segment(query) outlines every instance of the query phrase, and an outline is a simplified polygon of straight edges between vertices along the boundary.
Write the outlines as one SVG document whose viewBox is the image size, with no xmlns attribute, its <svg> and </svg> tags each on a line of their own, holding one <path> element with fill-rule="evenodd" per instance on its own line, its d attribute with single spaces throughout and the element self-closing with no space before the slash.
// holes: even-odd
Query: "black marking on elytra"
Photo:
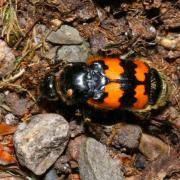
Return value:
<svg viewBox="0 0 180 180">
<path fill-rule="evenodd" d="M 135 95 L 135 91 L 134 90 L 137 85 L 142 82 L 137 81 L 136 77 L 135 76 L 135 68 L 138 66 L 132 62 L 134 61 L 124 60 L 122 60 L 120 64 L 120 66 L 122 66 L 124 70 L 124 72 L 120 77 L 119 82 L 121 86 L 121 88 L 124 92 L 123 96 L 119 99 L 119 103 L 120 102 L 122 107 L 132 107 L 133 105 L 137 100 L 134 96 Z"/>
<path fill-rule="evenodd" d="M 158 72 L 153 67 L 152 69 L 151 67 L 150 72 L 148 76 L 148 80 L 146 81 L 146 85 L 149 98 L 149 104 L 154 105 L 157 101 L 162 90 L 162 81 Z"/>
<path fill-rule="evenodd" d="M 149 99 L 149 103 L 150 103 L 150 99 L 151 99 L 149 95 L 150 95 L 151 83 L 151 70 L 150 68 L 149 73 L 146 73 L 145 76 L 146 76 L 145 83 L 145 93 L 143 94 L 148 95 Z"/>
</svg>

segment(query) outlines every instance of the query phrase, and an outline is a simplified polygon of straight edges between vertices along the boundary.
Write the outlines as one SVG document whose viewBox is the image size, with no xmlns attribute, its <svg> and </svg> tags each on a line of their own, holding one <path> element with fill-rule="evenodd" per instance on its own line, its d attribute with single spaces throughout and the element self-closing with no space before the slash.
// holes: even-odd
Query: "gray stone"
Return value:
<svg viewBox="0 0 180 180">
<path fill-rule="evenodd" d="M 84 139 L 81 145 L 80 150 L 80 158 L 78 162 L 79 162 L 80 174 L 81 180 L 122 180 L 124 179 L 120 164 L 118 164 L 118 162 L 110 157 L 107 150 L 106 146 L 105 146 L 102 144 L 91 138 L 86 138 L 88 139 Z"/>
<path fill-rule="evenodd" d="M 34 102 L 32 101 L 30 101 L 26 98 L 20 98 L 17 93 L 8 93 L 6 96 L 6 103 L 11 110 L 14 115 L 18 116 L 22 116 L 27 112 Z"/>
<path fill-rule="evenodd" d="M 90 52 L 90 50 L 89 43 L 85 42 L 81 45 L 65 45 L 61 47 L 57 46 L 50 48 L 50 50 L 43 54 L 43 57 L 49 60 L 51 64 L 55 64 L 61 62 L 61 61 L 70 62 L 85 62 Z"/>
<path fill-rule="evenodd" d="M 112 141 L 112 145 L 116 147 L 117 148 L 124 147 L 132 149 L 137 148 L 138 148 L 140 139 L 142 134 L 142 131 L 140 127 L 136 125 L 129 125 L 131 124 L 124 125 L 120 124 L 118 128 L 116 129 L 116 133 Z"/>
<path fill-rule="evenodd" d="M 85 42 L 81 45 L 75 45 L 65 46 L 65 45 L 60 48 L 57 53 L 57 59 L 62 60 L 66 62 L 85 62 L 87 58 L 90 51 L 89 46 L 89 44 Z"/>
<path fill-rule="evenodd" d="M 61 155 L 65 148 L 69 139 L 69 126 L 66 120 L 61 115 L 55 114 L 41 114 L 32 116 L 27 125 L 23 123 L 19 125 L 17 130 L 14 136 L 14 144 L 16 152 L 17 157 L 21 165 L 27 167 L 37 175 L 43 174 L 57 159 Z"/>
<path fill-rule="evenodd" d="M 0 41 L 0 78 L 5 77 L 7 75 L 11 74 L 13 71 L 15 66 L 15 62 L 16 60 L 14 55 L 12 51 L 7 45 L 5 41 L 1 40 Z"/>
<path fill-rule="evenodd" d="M 80 36 L 78 31 L 74 28 L 70 26 L 66 25 L 62 25 L 57 31 L 52 31 L 47 38 L 47 42 L 48 41 L 52 43 L 59 44 L 81 44 L 83 41 L 82 37 Z"/>
</svg>

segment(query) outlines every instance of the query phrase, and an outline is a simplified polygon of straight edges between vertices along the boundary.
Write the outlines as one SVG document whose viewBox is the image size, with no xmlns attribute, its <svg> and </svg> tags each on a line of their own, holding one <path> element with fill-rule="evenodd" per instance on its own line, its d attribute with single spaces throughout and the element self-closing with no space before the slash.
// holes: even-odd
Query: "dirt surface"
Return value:
<svg viewBox="0 0 180 180">
<path fill-rule="evenodd" d="M 118 161 L 122 169 L 125 179 L 145 179 L 149 180 L 154 179 L 180 179 L 180 74 L 180 1 L 176 0 L 143 0 L 120 1 L 106 0 L 25 0 L 18 1 L 8 0 L 0 0 L 0 28 L 2 44 L 0 62 L 0 110 L 0 176 L 24 179 L 43 179 L 47 175 L 37 176 L 24 167 L 21 166 L 16 158 L 13 142 L 13 135 L 16 131 L 16 126 L 23 122 L 28 122 L 32 115 L 50 113 L 58 113 L 65 117 L 69 125 L 70 141 L 63 153 L 52 167 L 54 173 L 49 175 L 56 179 L 65 179 L 74 180 L 80 179 L 78 161 L 80 154 L 78 147 L 80 146 L 82 137 L 92 137 L 107 146 L 109 153 L 113 159 Z M 170 89 L 170 96 L 167 104 L 162 108 L 152 112 L 151 116 L 147 121 L 140 120 L 127 112 L 102 112 L 91 108 L 86 105 L 81 106 L 67 106 L 61 101 L 56 101 L 40 100 L 40 96 L 39 87 L 42 80 L 47 74 L 56 72 L 60 68 L 64 61 L 80 59 L 85 61 L 88 55 L 96 55 L 126 57 L 143 57 L 152 64 L 156 68 L 166 75 Z M 58 42 L 55 35 L 55 43 L 50 37 L 53 31 L 63 33 L 68 32 L 75 33 L 68 39 L 58 33 L 58 38 L 63 38 L 63 40 Z M 84 110 L 88 116 L 88 120 L 83 114 Z M 4 55 L 8 51 L 11 56 Z M 13 62 L 9 59 L 13 56 Z"/>
</svg>

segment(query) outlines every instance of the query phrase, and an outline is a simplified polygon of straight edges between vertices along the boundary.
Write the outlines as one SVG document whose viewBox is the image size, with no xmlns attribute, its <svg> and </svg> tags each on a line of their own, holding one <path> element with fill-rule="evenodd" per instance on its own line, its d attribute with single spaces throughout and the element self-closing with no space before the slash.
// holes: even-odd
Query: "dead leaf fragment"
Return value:
<svg viewBox="0 0 180 180">
<path fill-rule="evenodd" d="M 1 149 L 0 150 L 0 164 L 5 165 L 11 164 L 16 162 L 15 158 L 9 153 Z"/>
<path fill-rule="evenodd" d="M 16 131 L 16 127 L 14 126 L 7 125 L 6 123 L 0 123 L 0 134 L 1 136 L 6 135 L 12 134 Z"/>
</svg>

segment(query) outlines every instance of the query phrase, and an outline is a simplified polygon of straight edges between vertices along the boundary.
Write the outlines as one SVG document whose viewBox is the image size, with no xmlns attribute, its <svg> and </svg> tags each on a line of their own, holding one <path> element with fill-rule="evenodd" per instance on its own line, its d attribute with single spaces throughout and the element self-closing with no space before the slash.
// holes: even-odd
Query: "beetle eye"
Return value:
<svg viewBox="0 0 180 180">
<path fill-rule="evenodd" d="M 73 90 L 72 89 L 68 89 L 66 93 L 67 97 L 72 97 L 73 95 Z"/>
</svg>

